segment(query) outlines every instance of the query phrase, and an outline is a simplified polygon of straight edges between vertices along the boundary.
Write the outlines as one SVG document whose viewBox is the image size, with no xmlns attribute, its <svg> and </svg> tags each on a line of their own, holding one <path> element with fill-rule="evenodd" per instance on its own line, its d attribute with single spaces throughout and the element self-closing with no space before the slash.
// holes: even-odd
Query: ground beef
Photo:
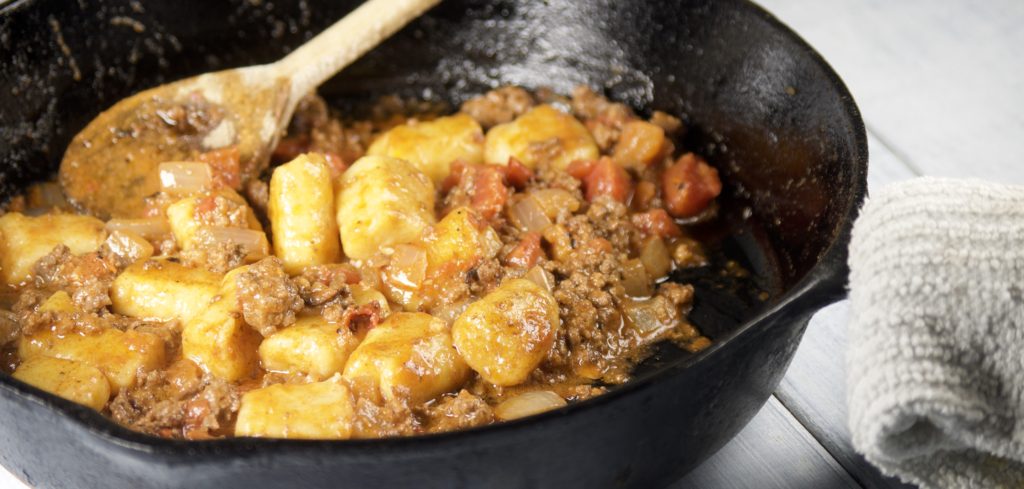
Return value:
<svg viewBox="0 0 1024 489">
<path fill-rule="evenodd" d="M 245 204 L 215 193 L 202 198 L 197 202 L 194 213 L 194 217 L 198 226 L 249 228 L 249 208 Z"/>
<path fill-rule="evenodd" d="M 536 169 L 536 175 L 533 184 L 526 190 L 546 188 L 554 188 L 566 190 L 573 194 L 578 200 L 583 201 L 583 195 L 581 189 L 581 182 L 564 171 L 554 169 L 547 161 L 539 163 Z"/>
<path fill-rule="evenodd" d="M 38 288 L 61 289 L 68 291 L 75 305 L 84 312 L 97 312 L 110 305 L 109 288 L 117 274 L 118 269 L 116 257 L 95 252 L 74 256 L 66 246 L 58 245 L 54 250 L 39 260 L 34 267 L 35 286 Z"/>
<path fill-rule="evenodd" d="M 484 129 L 503 123 L 509 122 L 530 109 L 535 103 L 533 97 L 525 90 L 519 87 L 508 86 L 490 91 L 483 95 L 475 97 L 465 102 L 459 110 L 475 119 Z"/>
<path fill-rule="evenodd" d="M 239 305 L 246 323 L 265 336 L 271 335 L 280 328 L 288 326 L 295 322 L 296 314 L 302 310 L 303 301 L 299 294 L 299 290 L 284 271 L 282 261 L 276 257 L 268 257 L 250 266 L 236 277 L 236 286 Z"/>
<path fill-rule="evenodd" d="M 244 246 L 221 240 L 216 239 L 208 229 L 198 228 L 189 247 L 180 251 L 179 258 L 183 264 L 195 268 L 204 268 L 217 273 L 225 273 L 244 264 L 248 253 Z"/>
<path fill-rule="evenodd" d="M 423 431 L 421 421 L 405 403 L 399 400 L 389 402 L 383 399 L 377 385 L 368 379 L 362 378 L 348 381 L 355 401 L 354 412 L 353 433 L 356 438 L 375 438 L 393 436 L 412 435 Z"/>
<path fill-rule="evenodd" d="M 426 409 L 425 416 L 428 420 L 428 432 L 439 432 L 463 429 L 490 423 L 494 421 L 493 409 L 482 399 L 464 389 L 456 395 L 444 397 Z"/>
<path fill-rule="evenodd" d="M 10 311 L 0 310 L 0 349 L 18 338 L 21 332 L 20 326 L 17 320 L 17 315 Z"/>
<path fill-rule="evenodd" d="M 240 394 L 237 387 L 204 374 L 198 366 L 189 360 L 180 360 L 165 370 L 152 371 L 140 376 L 137 385 L 119 392 L 109 405 L 111 417 L 118 423 L 136 430 L 165 437 L 198 439 L 208 437 L 231 425 L 240 403 Z"/>
<path fill-rule="evenodd" d="M 624 104 L 611 102 L 607 99 L 586 86 L 577 86 L 572 93 L 571 105 L 574 113 L 581 118 L 602 151 L 608 151 L 614 146 L 620 136 L 623 125 L 636 117 L 630 108 Z"/>
<path fill-rule="evenodd" d="M 301 274 L 293 279 L 299 294 L 307 306 L 313 307 L 323 305 L 339 296 L 348 296 L 350 293 L 348 288 L 350 284 L 358 282 L 360 277 L 359 272 L 349 264 L 326 264 L 306 267 L 302 270 Z"/>
<path fill-rule="evenodd" d="M 506 272 L 498 258 L 491 258 L 481 262 L 475 269 L 471 270 L 470 275 L 469 292 L 480 297 L 481 297 L 497 287 L 505 276 Z"/>
</svg>

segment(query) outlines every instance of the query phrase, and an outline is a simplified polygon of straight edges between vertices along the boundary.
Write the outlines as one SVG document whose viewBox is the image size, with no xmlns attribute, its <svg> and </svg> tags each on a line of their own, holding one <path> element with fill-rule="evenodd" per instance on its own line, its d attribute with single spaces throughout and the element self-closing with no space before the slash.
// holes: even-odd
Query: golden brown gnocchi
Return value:
<svg viewBox="0 0 1024 489">
<path fill-rule="evenodd" d="M 349 356 L 359 343 L 354 333 L 336 323 L 329 322 L 319 316 L 306 316 L 298 319 L 295 324 L 283 329 L 264 339 L 260 345 L 258 351 L 262 367 L 269 371 L 305 375 L 313 379 L 324 379 L 342 371 Z"/>
<path fill-rule="evenodd" d="M 387 320 L 373 328 L 349 358 L 344 370 L 344 377 L 350 379 L 367 378 L 377 385 L 382 396 L 389 400 L 401 399 L 414 404 L 425 402 L 453 389 L 465 382 L 469 372 L 466 363 L 453 347 L 448 328 L 443 321 L 424 313 L 393 313 Z"/>
<path fill-rule="evenodd" d="M 355 417 L 353 401 L 349 390 L 339 379 L 335 378 L 319 382 L 299 385 L 279 384 L 249 391 L 242 398 L 235 429 L 236 436 L 308 439 L 345 439 L 351 437 Z"/>
<path fill-rule="evenodd" d="M 212 375 L 227 381 L 236 381 L 252 375 L 258 366 L 259 359 L 257 350 L 260 343 L 260 335 L 242 320 L 237 297 L 236 277 L 247 268 L 241 267 L 233 270 L 224 277 L 216 299 L 203 311 L 185 324 L 182 333 L 182 352 L 185 357 L 195 362 Z"/>
<path fill-rule="evenodd" d="M 106 236 L 103 222 L 93 217 L 67 214 L 47 214 L 36 217 L 26 216 L 17 212 L 11 212 L 0 216 L 0 278 L 8 285 L 17 285 L 32 278 L 32 268 L 36 262 L 58 245 L 68 246 L 72 254 L 81 254 L 95 251 L 100 248 Z"/>
<path fill-rule="evenodd" d="M 103 409 L 110 397 L 111 389 L 106 377 L 99 369 L 81 362 L 50 357 L 40 356 L 28 360 L 19 365 L 12 375 L 17 379 L 63 398 L 86 406 L 98 411 Z"/>
<path fill-rule="evenodd" d="M 484 152 L 484 161 L 490 164 L 503 165 L 507 164 L 511 156 L 530 168 L 534 168 L 542 160 L 547 160 L 556 169 L 563 170 L 576 160 L 588 161 L 598 159 L 599 150 L 590 133 L 579 120 L 549 105 L 539 105 L 511 122 L 490 128 L 486 136 Z"/>
<path fill-rule="evenodd" d="M 186 323 L 206 308 L 219 292 L 222 279 L 220 275 L 203 269 L 187 267 L 173 261 L 165 260 L 151 260 L 131 265 L 118 276 L 111 285 L 110 294 L 113 312 L 136 318 L 166 321 L 176 320 Z"/>
<path fill-rule="evenodd" d="M 379 155 L 402 159 L 411 163 L 438 185 L 449 175 L 452 162 L 457 161 L 473 164 L 482 163 L 484 137 L 481 127 L 473 118 L 463 113 L 414 124 L 397 126 L 377 138 L 367 151 L 367 155 Z"/>
<path fill-rule="evenodd" d="M 384 248 L 417 240 L 425 230 L 436 222 L 434 215 L 435 189 L 429 178 L 422 172 L 406 161 L 382 156 L 365 156 L 357 161 L 343 174 L 337 200 L 337 217 L 342 245 L 345 255 L 355 259 L 365 259 Z"/>
<path fill-rule="evenodd" d="M 283 261 L 285 270 L 291 273 L 299 273 L 304 267 L 337 262 L 340 258 L 340 244 L 335 215 L 334 194 L 330 170 L 323 156 L 315 154 L 304 154 L 274 170 L 269 187 L 268 217 L 271 223 L 274 253 Z"/>
<path fill-rule="evenodd" d="M 505 283 L 483 298 L 472 304 L 457 318 L 452 326 L 452 336 L 455 347 L 470 366 L 484 378 L 497 385 L 510 386 L 523 383 L 544 358 L 553 343 L 559 324 L 559 313 L 557 301 L 549 293 L 530 280 L 516 279 Z"/>
</svg>

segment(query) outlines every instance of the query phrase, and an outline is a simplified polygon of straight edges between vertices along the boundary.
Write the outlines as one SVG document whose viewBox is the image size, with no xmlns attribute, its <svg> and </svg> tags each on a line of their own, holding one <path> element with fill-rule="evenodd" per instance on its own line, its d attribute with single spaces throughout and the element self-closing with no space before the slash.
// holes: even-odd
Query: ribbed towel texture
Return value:
<svg viewBox="0 0 1024 489">
<path fill-rule="evenodd" d="M 851 310 L 848 382 L 849 421 L 855 448 L 885 472 L 929 488 L 975 488 L 1024 487 L 1024 188 L 969 180 L 922 178 L 889 186 L 868 200 L 854 227 L 849 257 Z"/>
</svg>

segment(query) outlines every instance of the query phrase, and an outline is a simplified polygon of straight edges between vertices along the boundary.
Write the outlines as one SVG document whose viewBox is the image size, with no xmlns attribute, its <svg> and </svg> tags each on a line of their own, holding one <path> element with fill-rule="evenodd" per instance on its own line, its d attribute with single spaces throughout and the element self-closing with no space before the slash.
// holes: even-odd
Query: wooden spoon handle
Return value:
<svg viewBox="0 0 1024 489">
<path fill-rule="evenodd" d="M 341 70 L 428 9 L 441 0 L 369 0 L 340 20 L 275 64 L 275 71 L 291 79 L 291 102 L 295 102 Z"/>
</svg>

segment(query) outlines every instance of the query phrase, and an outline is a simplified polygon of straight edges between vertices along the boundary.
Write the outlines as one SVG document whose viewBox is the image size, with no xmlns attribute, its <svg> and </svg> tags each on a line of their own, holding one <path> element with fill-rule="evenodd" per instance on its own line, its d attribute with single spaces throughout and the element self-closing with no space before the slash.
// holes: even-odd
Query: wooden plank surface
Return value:
<svg viewBox="0 0 1024 489">
<path fill-rule="evenodd" d="M 831 489 L 854 488 L 860 487 L 854 480 L 783 405 L 773 396 L 746 428 L 710 459 L 673 485 L 671 489 L 760 489 L 827 488 Z"/>
<path fill-rule="evenodd" d="M 756 0 L 802 36 L 824 56 L 846 82 L 859 105 L 869 128 L 910 166 L 922 174 L 995 179 L 1010 183 L 1024 183 L 1024 138 L 1021 131 L 1024 126 L 1024 29 L 1024 0 Z"/>
</svg>

